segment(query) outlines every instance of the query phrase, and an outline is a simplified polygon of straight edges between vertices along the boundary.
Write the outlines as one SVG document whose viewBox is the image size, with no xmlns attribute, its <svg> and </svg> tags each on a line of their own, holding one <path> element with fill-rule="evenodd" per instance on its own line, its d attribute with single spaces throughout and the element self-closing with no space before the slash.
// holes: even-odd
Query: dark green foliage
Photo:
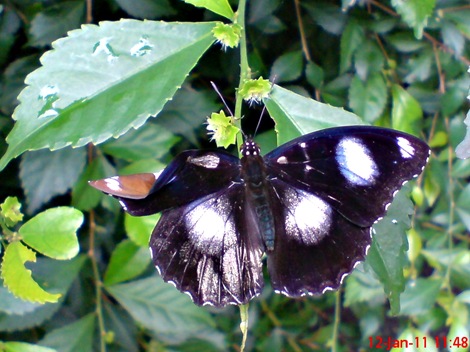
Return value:
<svg viewBox="0 0 470 352">
<path fill-rule="evenodd" d="M 47 292 L 64 294 L 57 303 L 30 303 L 14 297 L 6 288 L 0 286 L 0 351 L 234 351 L 241 345 L 240 316 L 237 306 L 220 310 L 195 306 L 188 297 L 157 277 L 145 246 L 157 217 L 132 219 L 123 215 L 116 201 L 90 188 L 86 181 L 114 175 L 158 171 L 181 149 L 210 147 L 204 118 L 224 108 L 209 82 L 214 81 L 231 107 L 241 104 L 235 97 L 240 78 L 240 50 L 222 49 L 210 32 L 217 21 L 230 22 L 227 8 L 212 12 L 180 1 L 108 0 L 91 3 L 92 24 L 79 29 L 88 19 L 85 1 L 42 1 L 11 0 L 0 6 L 0 204 L 8 196 L 18 196 L 28 220 L 47 208 L 71 205 L 87 213 L 87 220 L 79 231 L 80 253 L 74 260 L 58 261 L 38 256 L 38 263 L 26 263 L 34 278 Z M 470 161 L 456 159 L 455 150 L 465 137 L 470 57 L 470 10 L 466 0 L 302 1 L 299 19 L 292 1 L 253 0 L 247 4 L 245 27 L 248 51 L 247 56 L 253 78 L 268 77 L 279 85 L 266 103 L 270 115 L 275 119 L 277 135 L 272 132 L 273 123 L 265 116 L 258 136 L 265 153 L 277 142 L 282 143 L 310 130 L 350 123 L 365 123 L 400 129 L 425 139 L 434 150 L 424 174 L 398 194 L 386 217 L 375 226 L 376 235 L 367 259 L 347 278 L 340 292 L 297 300 L 274 294 L 268 284 L 262 295 L 250 303 L 247 351 L 371 350 L 378 337 L 409 340 L 427 338 L 429 351 L 436 351 L 435 337 L 468 338 L 470 334 Z M 246 104 L 240 113 L 245 134 L 253 133 L 262 109 Z M 0 234 L 0 258 L 14 237 L 4 232 Z M 469 155 L 470 134 L 459 149 L 459 155 Z M 456 351 L 469 351 L 463 343 Z M 141 61 L 130 61 L 128 52 Z M 407 197 L 411 190 L 414 206 Z M 149 59 L 151 52 L 160 54 Z"/>
</svg>

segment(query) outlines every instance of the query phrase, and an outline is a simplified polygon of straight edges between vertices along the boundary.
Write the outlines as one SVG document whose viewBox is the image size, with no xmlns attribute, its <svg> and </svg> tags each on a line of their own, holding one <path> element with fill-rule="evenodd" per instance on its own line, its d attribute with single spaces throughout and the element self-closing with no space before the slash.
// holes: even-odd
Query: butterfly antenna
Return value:
<svg viewBox="0 0 470 352">
<path fill-rule="evenodd" d="M 213 81 L 210 81 L 211 84 L 213 88 L 219 96 L 223 103 L 225 107 L 232 117 L 233 118 L 234 116 L 231 110 L 227 104 L 224 98 L 218 88 Z"/>
<path fill-rule="evenodd" d="M 264 105 L 260 116 L 259 120 L 255 129 L 254 135 L 256 135 L 261 122 L 266 109 L 266 105 Z"/>
</svg>

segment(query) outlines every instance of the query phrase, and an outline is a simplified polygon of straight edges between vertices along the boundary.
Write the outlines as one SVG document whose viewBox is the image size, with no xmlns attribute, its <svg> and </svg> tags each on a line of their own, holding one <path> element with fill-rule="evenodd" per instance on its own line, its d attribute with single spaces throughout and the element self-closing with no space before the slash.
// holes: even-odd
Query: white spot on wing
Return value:
<svg viewBox="0 0 470 352">
<path fill-rule="evenodd" d="M 282 156 L 277 159 L 277 163 L 282 164 L 287 164 L 288 161 L 286 157 L 284 156 Z"/>
<path fill-rule="evenodd" d="M 366 146 L 357 138 L 344 138 L 339 143 L 336 150 L 336 160 L 342 174 L 346 179 L 346 180 L 355 185 L 365 186 L 373 184 L 379 173 L 377 166 Z"/>
<path fill-rule="evenodd" d="M 122 191 L 122 188 L 117 176 L 115 176 L 105 179 L 104 180 L 105 183 L 107 187 L 111 190 L 115 192 L 119 192 Z"/>
<path fill-rule="evenodd" d="M 415 153 L 415 149 L 406 138 L 402 137 L 397 137 L 397 142 L 400 148 L 400 153 L 403 158 L 407 159 L 412 158 Z"/>
<path fill-rule="evenodd" d="M 331 225 L 332 215 L 332 210 L 329 205 L 319 198 L 311 194 L 298 190 L 288 190 L 285 195 L 288 203 L 286 206 L 288 210 L 286 216 L 286 231 L 298 241 L 307 245 L 311 245 L 317 243 L 328 234 Z"/>
<path fill-rule="evenodd" d="M 196 165 L 206 168 L 214 169 L 215 168 L 219 165 L 220 161 L 220 159 L 217 155 L 213 154 L 208 154 L 198 157 L 191 158 L 193 157 L 188 158 L 188 161 Z"/>
</svg>

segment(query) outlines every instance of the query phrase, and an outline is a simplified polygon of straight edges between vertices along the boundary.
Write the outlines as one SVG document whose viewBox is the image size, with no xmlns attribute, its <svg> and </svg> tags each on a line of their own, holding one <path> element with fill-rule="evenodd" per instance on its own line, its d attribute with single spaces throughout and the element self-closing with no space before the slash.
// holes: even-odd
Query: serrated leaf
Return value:
<svg viewBox="0 0 470 352">
<path fill-rule="evenodd" d="M 356 76 L 352 80 L 349 92 L 349 104 L 354 112 L 368 122 L 371 123 L 378 119 L 384 110 L 387 102 L 387 89 L 386 84 L 381 74 L 376 73 L 371 75 L 366 82 L 361 81 L 360 77 Z"/>
<path fill-rule="evenodd" d="M 62 294 L 52 294 L 45 291 L 34 281 L 31 275 L 31 270 L 26 269 L 24 265 L 27 261 L 36 262 L 36 256 L 34 252 L 26 247 L 20 242 L 13 242 L 8 245 L 5 251 L 1 267 L 1 276 L 4 281 L 4 285 L 15 295 L 22 299 L 34 302 L 42 303 L 51 302 L 57 302 L 61 295 Z"/>
<path fill-rule="evenodd" d="M 134 278 L 143 273 L 150 263 L 151 259 L 147 248 L 138 246 L 133 242 L 129 240 L 124 240 L 116 247 L 111 256 L 104 278 L 104 284 L 108 286 L 116 284 Z"/>
<path fill-rule="evenodd" d="M 301 135 L 318 130 L 330 127 L 345 125 L 360 125 L 364 123 L 355 115 L 340 108 L 338 108 L 309 99 L 276 85 L 274 85 L 269 97 L 269 99 L 265 99 L 264 102 L 270 115 L 276 121 L 276 130 L 278 134 L 278 145 L 285 143 Z"/>
<path fill-rule="evenodd" d="M 165 283 L 159 278 L 152 277 L 132 282 L 107 287 L 107 289 L 126 309 L 133 317 L 137 321 L 145 327 L 161 334 L 184 336 L 190 336 L 197 332 L 214 326 L 214 322 L 208 312 L 193 304 L 187 295 L 181 293 L 175 289 L 172 285 Z"/>
<path fill-rule="evenodd" d="M 408 194 L 406 190 L 402 190 L 396 194 L 395 198 L 388 208 L 386 216 L 373 226 L 374 232 L 373 240 L 366 259 L 367 264 L 370 265 L 384 286 L 384 290 L 390 302 L 391 310 L 392 314 L 397 314 L 400 310 L 400 295 L 403 291 L 405 287 L 405 279 L 403 273 L 403 269 L 406 264 L 406 252 L 408 248 L 408 244 L 406 238 L 406 231 L 410 226 L 410 216 L 413 211 L 412 202 L 406 194 Z"/>
<path fill-rule="evenodd" d="M 150 236 L 157 223 L 160 218 L 160 213 L 152 215 L 139 217 L 133 217 L 126 213 L 125 216 L 124 223 L 127 235 L 133 242 L 142 247 L 147 248 L 149 244 Z"/>
<path fill-rule="evenodd" d="M 87 257 L 84 254 L 69 261 L 60 262 L 60 264 L 55 260 L 44 258 L 39 258 L 37 262 L 31 265 L 36 280 L 42 285 L 52 291 L 63 294 L 58 303 L 34 304 L 34 306 L 28 308 L 26 312 L 23 307 L 7 314 L 0 311 L 0 331 L 12 331 L 23 330 L 38 326 L 48 319 L 61 308 L 61 304 L 73 281 L 75 280 Z M 8 292 L 11 296 L 8 301 L 17 300 L 10 308 L 11 310 L 13 306 L 23 305 L 24 301 Z"/>
<path fill-rule="evenodd" d="M 100 26 L 84 25 L 82 29 L 69 32 L 69 36 L 54 43 L 54 50 L 47 52 L 42 58 L 43 67 L 30 74 L 25 82 L 29 85 L 19 96 L 20 104 L 13 115 L 17 122 L 7 138 L 9 148 L 0 161 L 0 171 L 12 159 L 25 151 L 46 148 L 57 149 L 70 145 L 77 147 L 92 142 L 97 145 L 112 137 L 116 138 L 128 131 L 131 127 L 138 128 L 152 115 L 156 115 L 181 85 L 191 69 L 214 41 L 211 33 L 214 23 L 170 23 L 146 21 L 122 20 L 118 22 L 101 22 Z"/>
<path fill-rule="evenodd" d="M 402 17 L 404 21 L 414 30 L 414 34 L 417 39 L 421 39 L 423 33 L 424 27 L 426 27 L 428 19 L 432 14 L 437 0 L 392 0 L 392 5 L 395 9 Z"/>
<path fill-rule="evenodd" d="M 16 197 L 7 197 L 4 202 L 0 204 L 1 214 L 5 221 L 7 226 L 11 227 L 16 225 L 18 222 L 22 221 L 24 215 L 20 212 L 21 205 Z"/>
<path fill-rule="evenodd" d="M 228 1 L 226 0 L 184 0 L 186 3 L 191 4 L 197 7 L 205 8 L 230 20 L 232 20 L 234 16 L 234 13 Z"/>
<path fill-rule="evenodd" d="M 0 342 L 0 351 L 5 352 L 58 352 L 55 350 L 50 348 L 44 347 L 38 345 L 21 342 Z"/>
<path fill-rule="evenodd" d="M 20 176 L 23 188 L 27 198 L 27 209 L 29 213 L 34 213 L 44 204 L 48 202 L 52 197 L 63 194 L 73 186 L 83 170 L 86 160 L 86 152 L 85 148 L 74 149 L 70 148 L 66 148 L 53 152 L 46 150 L 40 150 L 25 154 L 22 159 L 20 166 Z"/>
<path fill-rule="evenodd" d="M 88 315 L 70 324 L 52 331 L 45 335 L 43 339 L 39 342 L 41 346 L 49 347 L 61 352 L 72 352 L 93 351 L 93 338 L 95 327 L 96 316 L 93 314 L 88 314 Z"/>
<path fill-rule="evenodd" d="M 76 232 L 83 222 L 83 216 L 82 212 L 74 208 L 68 207 L 58 207 L 49 209 L 37 215 L 22 225 L 18 232 L 26 244 L 42 254 L 55 259 L 70 259 L 77 255 L 79 250 L 79 246 Z"/>
</svg>

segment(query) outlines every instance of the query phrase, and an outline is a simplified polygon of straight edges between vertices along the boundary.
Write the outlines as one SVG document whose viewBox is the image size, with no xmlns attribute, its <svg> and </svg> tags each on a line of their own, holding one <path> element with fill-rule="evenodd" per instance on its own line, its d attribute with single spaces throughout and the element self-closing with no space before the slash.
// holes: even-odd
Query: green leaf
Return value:
<svg viewBox="0 0 470 352">
<path fill-rule="evenodd" d="M 52 294 L 45 291 L 34 281 L 31 275 L 31 270 L 26 269 L 24 265 L 27 261 L 36 262 L 36 256 L 34 252 L 26 247 L 20 242 L 14 242 L 9 244 L 5 251 L 1 267 L 1 276 L 4 281 L 4 285 L 15 295 L 20 298 L 28 301 L 41 303 L 50 302 L 57 302 L 61 295 L 62 294 Z"/>
<path fill-rule="evenodd" d="M 341 42 L 340 46 L 341 50 L 340 65 L 340 73 L 345 73 L 352 65 L 352 59 L 354 54 L 363 42 L 365 40 L 365 36 L 363 28 L 354 20 L 350 20 L 344 30 L 341 37 Z"/>
<path fill-rule="evenodd" d="M 270 76 L 276 83 L 288 82 L 293 81 L 297 79 L 301 76 L 303 69 L 303 58 L 302 53 L 299 49 L 298 51 L 289 52 L 278 57 L 273 64 L 271 69 Z"/>
<path fill-rule="evenodd" d="M 205 8 L 213 12 L 230 20 L 234 19 L 234 13 L 228 1 L 226 0 L 184 0 L 185 2 L 193 5 L 199 7 Z"/>
<path fill-rule="evenodd" d="M 104 277 L 104 284 L 108 286 L 116 284 L 134 278 L 143 273 L 151 261 L 150 256 L 148 252 L 148 248 L 140 247 L 129 240 L 123 240 L 116 248 L 113 252 Z"/>
<path fill-rule="evenodd" d="M 309 83 L 313 86 L 318 89 L 323 86 L 324 80 L 324 71 L 322 67 L 318 65 L 311 61 L 312 62 L 307 62 L 306 69 L 306 77 Z"/>
<path fill-rule="evenodd" d="M 442 279 L 432 278 L 420 278 L 416 280 L 410 280 L 406 287 L 406 288 L 401 297 L 401 315 L 416 315 L 423 314 L 429 311 L 434 305 L 438 296 L 442 283 Z"/>
<path fill-rule="evenodd" d="M 172 8 L 168 0 L 160 0 L 156 1 L 152 0 L 115 0 L 116 3 L 125 11 L 133 17 L 143 19 L 160 19 L 163 17 L 175 15 L 176 11 Z"/>
<path fill-rule="evenodd" d="M 81 148 L 75 149 L 69 148 L 66 148 L 53 152 L 46 150 L 40 150 L 25 154 L 22 159 L 20 166 L 20 176 L 25 193 L 28 201 L 27 209 L 29 213 L 34 213 L 54 196 L 61 195 L 72 188 L 79 176 L 82 172 L 86 161 L 86 148 Z"/>
<path fill-rule="evenodd" d="M 85 8 L 85 4 L 81 1 L 66 1 L 46 8 L 42 11 L 38 12 L 36 16 L 32 19 L 29 29 L 29 37 L 30 35 L 29 45 L 34 46 L 45 46 L 64 35 L 70 30 L 77 28 L 84 22 Z"/>
<path fill-rule="evenodd" d="M 432 14 L 437 0 L 392 0 L 392 5 L 395 9 L 402 17 L 404 21 L 414 30 L 414 34 L 417 39 L 421 39 L 423 31 L 427 24 L 428 19 Z"/>
<path fill-rule="evenodd" d="M 340 108 L 333 107 L 327 104 L 320 103 L 312 99 L 307 98 L 275 85 L 274 85 L 269 97 L 269 99 L 265 99 L 264 102 L 271 117 L 276 123 L 276 130 L 278 134 L 278 145 L 285 143 L 301 135 L 318 130 L 330 127 L 345 125 L 359 125 L 363 123 L 357 116 Z"/>
<path fill-rule="evenodd" d="M 9 148 L 0 161 L 0 171 L 12 159 L 25 151 L 45 148 L 58 149 L 68 145 L 77 147 L 90 143 L 99 144 L 112 137 L 116 138 L 132 128 L 138 128 L 152 115 L 156 115 L 173 95 L 202 55 L 214 41 L 211 31 L 215 23 L 172 23 L 126 20 L 115 22 L 102 22 L 100 26 L 84 25 L 82 29 L 69 32 L 69 36 L 54 43 L 54 49 L 42 57 L 42 67 L 29 75 L 26 81 L 28 86 L 19 96 L 20 104 L 15 111 L 16 124 L 7 138 Z"/>
<path fill-rule="evenodd" d="M 65 295 L 76 278 L 87 257 L 84 255 L 80 255 L 69 261 L 60 262 L 60 264 L 55 260 L 44 258 L 39 258 L 37 262 L 31 265 L 36 281 L 40 283 L 43 287 L 47 287 L 52 292 L 62 293 L 59 303 L 50 303 L 42 304 L 26 302 L 14 296 L 9 292 L 2 291 L 1 299 L 12 303 L 8 308 L 8 312 L 4 313 L 5 310 L 1 309 L 0 316 L 0 331 L 12 331 L 23 330 L 38 326 L 48 319 L 61 308 L 61 304 L 64 300 Z"/>
<path fill-rule="evenodd" d="M 153 123 L 147 123 L 137 130 L 132 130 L 117 140 L 110 140 L 102 145 L 101 148 L 105 153 L 124 160 L 131 161 L 135 161 L 145 159 L 159 159 L 168 154 L 170 150 L 181 138 L 175 135 L 170 131 L 159 126 Z"/>
<path fill-rule="evenodd" d="M 204 309 L 195 305 L 191 301 L 186 295 L 179 292 L 172 285 L 165 283 L 159 278 L 152 277 L 132 282 L 108 287 L 107 289 L 126 309 L 133 317 L 137 321 L 145 327 L 160 334 L 168 335 L 189 336 L 193 335 L 199 331 L 214 327 L 214 322 L 208 312 Z"/>
<path fill-rule="evenodd" d="M 210 118 L 207 119 L 207 129 L 211 135 L 212 133 L 211 140 L 215 140 L 218 147 L 222 147 L 227 148 L 231 145 L 236 143 L 236 137 L 240 130 L 240 129 L 232 124 L 232 117 L 226 116 L 224 111 L 222 110 L 218 113 L 212 113 Z"/>
<path fill-rule="evenodd" d="M 349 104 L 354 112 L 355 113 L 360 116 L 369 123 L 372 123 L 377 120 L 384 111 L 387 101 L 387 89 L 386 84 L 381 74 L 377 73 L 373 74 L 364 82 L 357 76 L 354 77 L 351 83 L 349 94 Z"/>
<path fill-rule="evenodd" d="M 455 209 L 460 218 L 462 222 L 469 231 L 470 227 L 470 184 L 468 184 L 462 189 L 464 190 L 461 190 L 456 202 L 456 207 Z"/>
<path fill-rule="evenodd" d="M 395 84 L 392 87 L 392 102 L 393 106 L 392 111 L 392 124 L 395 129 L 419 136 L 421 129 L 421 124 L 423 116 L 423 112 L 418 101 L 399 85 Z"/>
<path fill-rule="evenodd" d="M 61 352 L 72 352 L 93 351 L 93 337 L 95 330 L 95 322 L 96 318 L 95 314 L 89 314 L 73 323 L 54 330 L 45 335 L 43 339 L 40 341 L 40 345 L 52 348 Z"/>
<path fill-rule="evenodd" d="M 0 351 L 5 352 L 56 352 L 56 350 L 50 348 L 44 347 L 38 345 L 21 342 L 0 342 Z"/>
<path fill-rule="evenodd" d="M 363 82 L 369 80 L 371 75 L 375 76 L 379 75 L 383 72 L 384 60 L 383 55 L 379 47 L 374 43 L 367 41 L 361 45 L 360 50 L 356 50 L 354 53 L 354 66 L 357 74 Z"/>
<path fill-rule="evenodd" d="M 5 220 L 7 226 L 12 227 L 16 225 L 19 222 L 23 220 L 23 215 L 20 210 L 21 209 L 21 205 L 16 197 L 7 197 L 4 202 L 0 205 L 1 215 Z"/>
<path fill-rule="evenodd" d="M 25 243 L 39 252 L 49 257 L 56 259 L 70 259 L 77 255 L 79 248 L 76 232 L 83 222 L 83 216 L 82 212 L 74 208 L 68 207 L 58 207 L 49 209 L 37 215 L 21 226 L 19 233 Z"/>
<path fill-rule="evenodd" d="M 157 223 L 160 218 L 160 213 L 152 215 L 139 217 L 134 217 L 126 213 L 124 219 L 124 223 L 127 235 L 134 243 L 142 247 L 148 248 L 150 236 Z"/>
<path fill-rule="evenodd" d="M 400 310 L 400 295 L 403 291 L 405 287 L 405 281 L 403 273 L 403 269 L 406 264 L 406 252 L 408 248 L 408 244 L 406 238 L 406 231 L 410 226 L 410 216 L 413 212 L 413 206 L 408 196 L 409 193 L 404 190 L 397 193 L 393 201 L 388 208 L 386 216 L 373 226 L 374 232 L 373 240 L 367 256 L 366 263 L 371 266 L 384 286 L 384 290 L 389 299 L 392 314 L 397 314 Z"/>
<path fill-rule="evenodd" d="M 22 300 L 13 295 L 8 289 L 4 287 L 0 287 L 0 311 L 9 315 L 22 315 L 33 311 L 42 305 L 38 303 L 34 303 L 27 301 Z"/>
</svg>

